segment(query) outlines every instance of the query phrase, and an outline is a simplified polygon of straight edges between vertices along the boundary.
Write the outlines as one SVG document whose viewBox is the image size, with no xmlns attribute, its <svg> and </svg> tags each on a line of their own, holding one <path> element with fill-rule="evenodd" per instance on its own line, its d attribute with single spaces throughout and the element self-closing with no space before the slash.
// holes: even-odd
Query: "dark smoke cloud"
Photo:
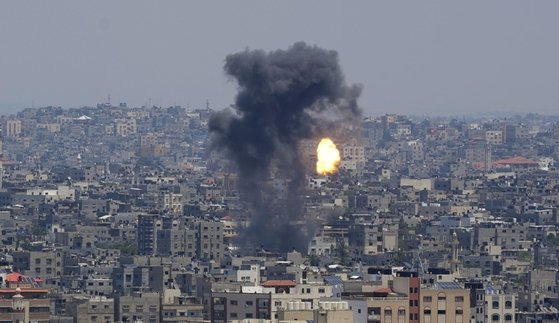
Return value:
<svg viewBox="0 0 559 323">
<path fill-rule="evenodd" d="M 260 50 L 248 50 L 226 56 L 224 71 L 239 84 L 234 107 L 235 111 L 227 109 L 213 115 L 209 123 L 213 147 L 226 151 L 238 167 L 240 178 L 240 188 L 244 199 L 251 202 L 253 217 L 251 226 L 245 234 L 245 239 L 252 246 L 263 245 L 267 248 L 284 251 L 302 243 L 300 233 L 287 224 L 290 220 L 300 219 L 302 211 L 301 191 L 304 185 L 304 171 L 298 149 L 299 143 L 302 139 L 316 138 L 339 120 L 346 120 L 358 117 L 360 113 L 357 103 L 361 90 L 359 86 L 347 86 L 339 64 L 337 52 L 298 42 L 286 50 L 267 52 Z M 274 197 L 265 184 L 269 178 L 272 164 L 278 167 L 279 173 L 289 181 L 287 199 L 282 207 L 274 203 Z"/>
</svg>

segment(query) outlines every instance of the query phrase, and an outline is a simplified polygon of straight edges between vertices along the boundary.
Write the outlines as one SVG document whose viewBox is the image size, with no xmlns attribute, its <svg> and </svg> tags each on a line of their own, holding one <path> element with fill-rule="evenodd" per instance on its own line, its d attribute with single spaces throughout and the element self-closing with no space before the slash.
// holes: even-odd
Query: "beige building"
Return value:
<svg viewBox="0 0 559 323">
<path fill-rule="evenodd" d="M 367 297 L 367 322 L 376 323 L 407 323 L 409 320 L 409 302 L 407 296 L 386 296 L 382 297 Z"/>
<path fill-rule="evenodd" d="M 432 190 L 433 188 L 433 181 L 431 178 L 421 179 L 405 178 L 401 178 L 400 181 L 400 187 L 411 187 L 415 190 Z"/>
<path fill-rule="evenodd" d="M 161 229 L 157 230 L 156 245 L 157 254 L 163 255 L 184 256 L 191 258 L 196 254 L 196 234 L 195 230 L 187 228 L 180 228 L 173 223 L 173 228 L 167 229 Z"/>
<path fill-rule="evenodd" d="M 219 261 L 225 256 L 225 245 L 223 242 L 223 223 L 216 221 L 211 221 L 203 220 L 198 223 L 198 246 L 197 250 L 198 254 L 201 258 Z"/>
<path fill-rule="evenodd" d="M 182 296 L 180 290 L 176 289 L 166 289 L 163 293 L 161 308 L 161 322 L 203 322 L 203 305 L 195 302 L 196 298 L 190 298 Z"/>
<path fill-rule="evenodd" d="M 487 144 L 496 145 L 502 145 L 503 143 L 503 131 L 497 130 L 492 130 L 490 131 L 486 131 L 485 136 L 486 142 Z"/>
<path fill-rule="evenodd" d="M 180 193 L 175 193 L 167 191 L 158 193 L 158 199 L 157 203 L 158 209 L 164 211 L 168 211 L 174 213 L 182 214 L 183 210 L 183 195 Z"/>
<path fill-rule="evenodd" d="M 465 153 L 465 157 L 468 162 L 475 168 L 485 170 L 489 170 L 493 167 L 492 151 L 489 145 L 479 144 L 474 144 L 466 148 Z"/>
<path fill-rule="evenodd" d="M 515 308 L 516 306 L 515 295 L 500 293 L 499 291 L 492 289 L 487 289 L 485 296 L 485 314 L 489 322 L 510 323 L 516 322 L 515 317 Z"/>
<path fill-rule="evenodd" d="M 0 289 L 3 298 L 0 301 L 0 322 L 18 322 L 22 323 L 39 322 L 50 322 L 50 300 L 46 298 L 47 290 L 42 289 L 26 288 L 22 289 L 18 287 L 14 288 Z"/>
<path fill-rule="evenodd" d="M 136 121 L 135 119 L 120 119 L 115 121 L 115 131 L 117 135 L 124 137 L 134 134 L 137 132 L 137 128 Z"/>
<path fill-rule="evenodd" d="M 350 254 L 354 259 L 361 259 L 362 256 L 380 254 L 389 251 L 395 251 L 398 247 L 398 224 L 388 224 L 386 223 L 382 225 L 360 224 L 351 225 L 349 229 L 348 238 L 348 246 Z"/>
<path fill-rule="evenodd" d="M 7 120 L 4 124 L 3 131 L 3 135 L 6 137 L 16 137 L 20 135 L 22 131 L 22 124 L 20 120 L 16 120 L 12 119 L 13 120 Z"/>
<path fill-rule="evenodd" d="M 290 280 L 269 280 L 262 283 L 261 286 L 243 286 L 240 293 L 224 293 L 228 298 L 235 297 L 243 298 L 250 297 L 244 295 L 266 295 L 269 299 L 270 304 L 269 313 L 270 318 L 274 320 L 278 319 L 280 311 L 290 310 L 291 311 L 299 309 L 307 311 L 306 313 L 285 314 L 285 320 L 291 315 L 306 317 L 313 317 L 312 310 L 319 309 L 323 300 L 333 298 L 333 286 L 322 283 L 316 283 L 298 284 Z M 226 317 L 229 319 L 247 319 L 258 318 L 251 313 L 249 317 L 243 316 L 238 311 L 233 311 L 234 315 Z M 229 311 L 231 307 L 230 303 L 225 309 Z M 294 303 L 305 305 L 294 307 Z M 251 302 L 247 307 L 254 305 Z M 217 306 L 218 309 L 223 307 Z M 234 302 L 235 307 L 237 303 Z"/>
<path fill-rule="evenodd" d="M 349 170 L 355 170 L 362 169 L 364 166 L 366 161 L 364 145 L 359 144 L 356 140 L 353 140 L 341 146 L 341 158 L 342 160 L 340 166 L 341 168 Z"/>
<path fill-rule="evenodd" d="M 48 279 L 60 277 L 62 272 L 62 253 L 60 249 L 52 249 L 54 250 L 32 251 L 29 252 L 29 270 L 28 274 L 33 277 L 39 277 L 47 280 L 47 283 L 49 283 Z"/>
<path fill-rule="evenodd" d="M 128 322 L 134 322 L 138 321 L 154 323 L 160 322 L 160 297 L 159 293 L 136 293 L 131 295 L 118 297 L 115 303 L 117 321 Z"/>
<path fill-rule="evenodd" d="M 304 321 L 311 321 L 319 323 L 349 323 L 353 322 L 353 315 L 347 302 L 341 301 L 335 301 L 331 302 L 323 301 L 325 302 L 320 302 L 318 308 L 312 309 L 311 307 L 311 303 L 305 302 L 291 302 L 287 304 L 287 308 L 278 310 L 278 315 L 277 322 Z"/>
<path fill-rule="evenodd" d="M 426 159 L 425 158 L 424 146 L 422 142 L 419 140 L 411 140 L 413 141 L 408 141 L 407 146 L 408 144 L 408 150 L 410 154 L 410 158 L 415 161 L 422 160 Z"/>
<path fill-rule="evenodd" d="M 18 296 L 15 296 L 11 299 L 0 299 L 0 321 L 5 322 L 18 322 L 22 323 L 37 322 L 50 322 L 50 303 L 48 299 L 26 299 L 18 300 Z"/>
<path fill-rule="evenodd" d="M 470 291 L 461 287 L 459 284 L 450 282 L 448 283 L 438 283 L 430 288 L 422 288 L 420 292 L 420 322 L 427 323 L 465 323 L 470 321 Z"/>
<path fill-rule="evenodd" d="M 50 132 L 52 133 L 56 133 L 60 132 L 61 128 L 59 123 L 40 123 L 35 126 L 39 129 L 45 129 Z"/>
<path fill-rule="evenodd" d="M 313 309 L 318 308 L 322 298 L 329 298 L 333 296 L 332 286 L 324 284 L 299 284 L 295 286 L 287 288 L 285 293 L 276 287 L 272 293 L 272 311 L 274 315 L 278 308 L 288 308 L 288 302 L 308 302 Z M 267 281 L 261 285 L 266 286 L 270 286 L 273 284 L 266 284 L 271 281 Z M 266 287 L 263 292 L 270 292 L 270 287 Z"/>
<path fill-rule="evenodd" d="M 102 297 L 76 296 L 72 298 L 72 300 L 66 303 L 66 307 L 67 313 L 73 317 L 75 323 L 82 322 L 86 323 L 99 322 L 110 323 L 114 322 L 114 299 L 110 298 Z"/>
</svg>

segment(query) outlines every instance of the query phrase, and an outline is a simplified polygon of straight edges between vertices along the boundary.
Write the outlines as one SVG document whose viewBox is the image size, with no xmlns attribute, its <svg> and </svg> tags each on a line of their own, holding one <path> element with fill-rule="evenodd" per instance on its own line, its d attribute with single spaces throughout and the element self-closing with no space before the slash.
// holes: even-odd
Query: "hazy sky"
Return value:
<svg viewBox="0 0 559 323">
<path fill-rule="evenodd" d="M 151 103 L 166 106 L 174 103 L 196 107 L 203 106 L 207 98 L 213 107 L 221 108 L 233 102 L 236 86 L 226 78 L 222 70 L 225 55 L 248 48 L 278 49 L 300 40 L 338 51 L 348 82 L 363 83 L 364 89 L 360 104 L 368 113 L 463 114 L 492 111 L 559 113 L 559 1 L 370 1 L 75 1 L 0 1 L 0 113 L 15 107 L 58 105 L 65 107 L 91 105 L 105 101 L 109 93 L 113 102 L 125 101 L 134 106 Z"/>
</svg>

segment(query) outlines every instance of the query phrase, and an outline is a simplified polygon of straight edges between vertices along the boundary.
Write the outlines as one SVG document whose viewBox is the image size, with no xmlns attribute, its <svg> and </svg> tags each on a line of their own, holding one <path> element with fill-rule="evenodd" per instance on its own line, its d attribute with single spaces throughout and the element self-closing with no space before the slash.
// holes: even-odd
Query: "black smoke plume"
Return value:
<svg viewBox="0 0 559 323">
<path fill-rule="evenodd" d="M 285 50 L 267 52 L 260 50 L 247 50 L 226 56 L 224 72 L 238 83 L 238 91 L 234 107 L 235 111 L 227 109 L 212 115 L 209 125 L 213 147 L 227 152 L 238 168 L 242 198 L 251 204 L 252 225 L 241 235 L 246 246 L 263 247 L 276 251 L 286 251 L 294 247 L 304 248 L 304 238 L 299 227 L 289 224 L 302 219 L 303 207 L 302 191 L 304 187 L 305 174 L 299 151 L 300 140 L 317 138 L 340 121 L 354 119 L 361 114 L 356 101 L 362 91 L 358 85 L 347 86 L 339 64 L 337 52 L 299 42 Z M 280 204 L 276 201 L 275 194 L 266 183 L 270 178 L 272 168 L 276 175 L 288 181 L 286 198 Z"/>
</svg>

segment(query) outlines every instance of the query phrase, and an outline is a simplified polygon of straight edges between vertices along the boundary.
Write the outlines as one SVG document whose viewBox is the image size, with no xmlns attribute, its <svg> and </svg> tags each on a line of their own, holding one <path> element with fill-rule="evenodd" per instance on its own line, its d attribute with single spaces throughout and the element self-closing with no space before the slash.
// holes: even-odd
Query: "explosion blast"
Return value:
<svg viewBox="0 0 559 323">
<path fill-rule="evenodd" d="M 267 52 L 260 50 L 247 50 L 226 56 L 224 72 L 238 83 L 238 89 L 233 112 L 230 108 L 219 112 L 211 117 L 209 125 L 213 148 L 225 151 L 238 167 L 241 198 L 249 203 L 251 208 L 251 226 L 240 235 L 245 248 L 262 246 L 275 251 L 285 251 L 295 247 L 302 248 L 306 242 L 299 229 L 295 229 L 290 223 L 303 218 L 303 190 L 305 182 L 305 170 L 300 157 L 299 144 L 301 140 L 318 138 L 341 121 L 355 120 L 361 115 L 356 101 L 361 91 L 360 85 L 347 86 L 338 62 L 337 52 L 298 42 L 286 50 Z M 272 168 L 276 177 L 287 180 L 287 193 L 282 206 L 276 203 L 277 198 L 266 183 L 270 178 Z"/>
<path fill-rule="evenodd" d="M 317 148 L 317 155 L 316 172 L 322 175 L 331 174 L 337 171 L 337 168 L 341 160 L 339 151 L 333 141 L 329 138 L 322 138 Z"/>
</svg>

